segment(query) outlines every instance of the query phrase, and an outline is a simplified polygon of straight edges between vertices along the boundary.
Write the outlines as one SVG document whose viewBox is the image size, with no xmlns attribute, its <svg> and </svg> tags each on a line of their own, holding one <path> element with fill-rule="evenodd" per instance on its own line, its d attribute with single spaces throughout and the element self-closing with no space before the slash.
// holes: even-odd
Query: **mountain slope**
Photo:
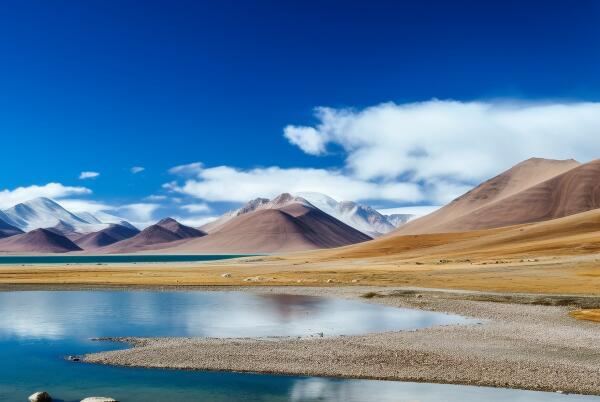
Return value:
<svg viewBox="0 0 600 402">
<path fill-rule="evenodd" d="M 0 212 L 0 238 L 9 237 L 15 235 L 21 234 L 24 232 L 23 231 L 7 222 L 10 220 L 1 210 Z"/>
<path fill-rule="evenodd" d="M 82 218 L 68 211 L 57 203 L 47 198 L 40 197 L 16 205 L 3 211 L 9 220 L 8 223 L 24 231 L 29 231 L 40 228 L 50 228 L 61 224 L 70 226 L 77 230 L 86 228 L 89 229 L 94 227 L 91 223 L 86 221 Z"/>
<path fill-rule="evenodd" d="M 44 253 L 62 253 L 72 251 L 78 251 L 82 249 L 67 238 L 61 235 L 46 229 L 36 229 L 27 233 L 16 235 L 0 240 L 0 252 L 19 253 L 25 252 Z"/>
<path fill-rule="evenodd" d="M 271 201 L 271 208 L 261 208 L 254 211 L 242 214 L 230 219 L 217 230 L 204 237 L 175 243 L 170 247 L 160 251 L 166 253 L 180 253 L 191 252 L 214 253 L 260 253 L 283 252 L 337 247 L 370 240 L 370 237 L 334 218 L 308 203 L 285 194 Z"/>
<path fill-rule="evenodd" d="M 575 168 L 506 198 L 480 208 L 468 215 L 461 217 L 449 222 L 449 225 L 466 230 L 474 230 L 550 220 L 600 208 L 600 159 Z"/>
<path fill-rule="evenodd" d="M 497 176 L 483 183 L 444 207 L 430 214 L 410 222 L 399 228 L 398 233 L 403 234 L 412 234 L 461 231 L 479 228 L 496 227 L 518 223 L 530 222 L 536 219 L 527 219 L 523 216 L 518 220 L 508 219 L 506 215 L 479 223 L 472 214 L 478 210 L 496 203 L 499 203 L 521 192 L 580 166 L 578 162 L 571 160 L 552 160 L 537 158 L 532 158 L 518 164 Z M 544 199 L 539 201 L 544 203 Z"/>
<path fill-rule="evenodd" d="M 125 240 L 120 241 L 104 248 L 102 252 L 113 253 L 127 253 L 145 250 L 150 250 L 154 248 L 161 248 L 168 247 L 167 243 L 190 239 L 197 237 L 204 236 L 204 232 L 184 225 L 171 218 L 167 218 L 160 221 L 156 224 L 149 226 L 134 236 Z"/>
<path fill-rule="evenodd" d="M 89 233 L 79 237 L 74 241 L 79 247 L 85 250 L 99 248 L 107 246 L 129 238 L 131 238 L 140 233 L 140 231 L 134 228 L 116 224 L 111 224 L 110 226 L 97 232 Z"/>
</svg>

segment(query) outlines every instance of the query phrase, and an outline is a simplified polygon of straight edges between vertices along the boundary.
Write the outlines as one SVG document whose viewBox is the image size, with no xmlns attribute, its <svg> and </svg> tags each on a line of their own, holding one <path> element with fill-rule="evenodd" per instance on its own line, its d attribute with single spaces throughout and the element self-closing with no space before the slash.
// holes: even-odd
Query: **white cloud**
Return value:
<svg viewBox="0 0 600 402">
<path fill-rule="evenodd" d="M 208 212 L 212 209 L 205 203 L 197 203 L 195 204 L 189 204 L 183 205 L 180 207 L 190 213 Z"/>
<path fill-rule="evenodd" d="M 78 187 L 66 186 L 60 183 L 56 183 L 52 182 L 41 186 L 37 185 L 33 185 L 25 187 L 19 187 L 11 190 L 5 189 L 0 191 L 0 208 L 9 208 L 16 204 L 30 200 L 39 197 L 45 197 L 53 199 L 59 199 L 74 195 L 90 194 L 91 190 L 85 187 Z"/>
<path fill-rule="evenodd" d="M 308 154 L 317 155 L 324 154 L 326 142 L 317 130 L 312 127 L 299 127 L 290 125 L 284 128 L 284 136 L 288 139 L 290 143 L 296 145 Z"/>
<path fill-rule="evenodd" d="M 424 102 L 403 104 L 385 103 L 359 110 L 351 109 L 317 108 L 315 113 L 319 123 L 314 126 L 286 126 L 283 134 L 291 143 L 310 155 L 324 155 L 331 144 L 345 153 L 344 166 L 324 169 L 271 167 L 250 169 L 242 169 L 230 166 L 206 167 L 200 162 L 174 167 L 169 171 L 184 178 L 164 185 L 164 188 L 208 201 L 229 201 L 242 202 L 255 197 L 272 197 L 282 192 L 317 191 L 345 200 L 383 200 L 401 203 L 444 204 L 464 193 L 477 184 L 521 161 L 534 156 L 556 159 L 574 158 L 585 162 L 600 156 L 600 142 L 596 139 L 600 128 L 600 103 L 589 103 L 500 101 L 470 102 L 432 100 Z"/>
<path fill-rule="evenodd" d="M 162 205 L 154 203 L 136 203 L 120 205 L 113 205 L 97 201 L 81 199 L 63 199 L 59 201 L 63 207 L 70 211 L 75 213 L 88 212 L 96 215 L 102 220 L 106 214 L 113 215 L 118 218 L 116 221 L 123 219 L 138 226 L 143 227 L 153 223 L 155 211 L 159 209 Z"/>
<path fill-rule="evenodd" d="M 79 178 L 81 180 L 90 179 L 98 177 L 100 174 L 100 173 L 92 171 L 84 171 L 80 173 Z"/>
<path fill-rule="evenodd" d="M 154 203 L 135 203 L 133 204 L 129 204 L 116 207 L 114 210 L 118 211 L 123 217 L 134 222 L 148 222 L 153 220 L 154 216 L 154 212 L 162 206 Z"/>
<path fill-rule="evenodd" d="M 203 164 L 199 162 L 194 162 L 196 163 L 193 163 L 182 165 L 177 166 L 170 169 L 169 168 L 169 173 L 177 175 L 193 175 L 197 174 L 203 170 Z"/>
<path fill-rule="evenodd" d="M 284 168 L 274 167 L 243 170 L 225 166 L 198 169 L 195 178 L 187 180 L 181 185 L 176 182 L 172 182 L 164 185 L 167 189 L 185 194 L 208 201 L 223 201 L 244 202 L 255 197 L 273 197 L 284 192 L 296 193 L 306 191 L 322 192 L 341 200 L 382 199 L 409 202 L 421 201 L 423 195 L 417 184 L 398 182 L 371 182 L 349 176 L 338 170 L 300 168 Z"/>
<path fill-rule="evenodd" d="M 130 171 L 132 174 L 136 174 L 144 171 L 146 169 L 143 167 L 139 166 L 135 166 L 131 168 Z"/>
<path fill-rule="evenodd" d="M 431 101 L 406 104 L 385 103 L 361 110 L 317 108 L 316 113 L 319 123 L 315 127 L 287 126 L 283 134 L 306 153 L 316 155 L 326 152 L 326 144 L 336 144 L 346 151 L 346 168 L 355 176 L 367 180 L 382 178 L 392 180 L 401 177 L 415 180 L 477 183 L 523 160 L 534 156 L 557 159 L 575 158 L 586 162 L 600 156 L 600 143 L 597 139 L 600 131 L 600 103 L 555 103 L 491 102 Z"/>
</svg>

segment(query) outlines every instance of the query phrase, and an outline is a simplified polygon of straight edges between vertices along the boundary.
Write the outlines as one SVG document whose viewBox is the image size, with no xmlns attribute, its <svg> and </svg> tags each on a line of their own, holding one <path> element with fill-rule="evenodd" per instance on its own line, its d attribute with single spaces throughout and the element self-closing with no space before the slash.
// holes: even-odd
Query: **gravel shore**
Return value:
<svg viewBox="0 0 600 402">
<path fill-rule="evenodd" d="M 179 369 L 251 372 L 463 384 L 600 395 L 600 326 L 596 323 L 580 321 L 568 316 L 569 307 L 527 303 L 553 304 L 538 297 L 508 297 L 504 295 L 468 292 L 414 291 L 359 287 L 341 288 L 242 288 L 251 292 L 288 293 L 332 297 L 355 298 L 370 292 L 371 298 L 361 300 L 389 305 L 455 313 L 484 320 L 483 324 L 464 326 L 450 326 L 399 332 L 378 333 L 359 336 L 342 336 L 327 338 L 249 338 L 229 339 L 197 338 L 110 338 L 130 343 L 133 347 L 129 349 L 97 353 L 84 356 L 85 362 L 127 366 Z M 565 301 L 557 298 L 559 304 Z"/>
</svg>

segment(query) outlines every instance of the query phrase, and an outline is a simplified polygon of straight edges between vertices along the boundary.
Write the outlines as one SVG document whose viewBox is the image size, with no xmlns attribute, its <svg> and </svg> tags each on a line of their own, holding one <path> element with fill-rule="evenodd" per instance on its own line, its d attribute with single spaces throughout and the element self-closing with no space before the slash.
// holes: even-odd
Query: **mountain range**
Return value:
<svg viewBox="0 0 600 402">
<path fill-rule="evenodd" d="M 162 252 L 175 253 L 203 252 L 208 253 L 263 253 L 284 252 L 337 247 L 371 240 L 371 237 L 348 225 L 316 207 L 303 198 L 285 193 L 271 200 L 263 199 L 254 200 L 242 208 L 227 214 L 211 224 L 200 228 L 209 233 L 207 236 L 172 245 Z"/>
<path fill-rule="evenodd" d="M 135 227 L 128 222 L 104 213 L 104 217 L 109 217 L 109 219 L 101 219 L 89 212 L 78 213 L 76 214 L 67 210 L 58 203 L 48 198 L 42 197 L 38 197 L 16 205 L 10 208 L 0 211 L 0 225 L 8 225 L 21 231 L 26 232 L 41 228 L 53 230 L 55 232 L 69 237 L 101 230 L 115 223 L 132 228 Z"/>
<path fill-rule="evenodd" d="M 156 250 L 160 252 L 178 253 L 187 252 L 224 252 L 262 252 L 266 253 L 336 247 L 371 240 L 370 236 L 318 208 L 304 198 L 285 193 L 271 200 L 260 198 L 249 202 L 243 207 L 225 214 L 214 222 L 197 229 L 182 224 L 171 218 L 166 218 L 140 231 L 128 222 L 109 223 L 90 213 L 72 213 L 56 202 L 47 198 L 36 198 L 0 212 L 0 252 L 8 253 L 63 252 L 83 251 L 89 253 L 127 253 Z M 346 206 L 345 215 L 335 214 L 348 222 L 377 234 L 373 227 L 385 232 L 396 228 L 387 222 L 387 218 L 371 208 L 353 203 L 339 203 L 329 197 L 312 193 L 313 198 L 327 199 L 331 205 Z M 374 226 L 368 226 L 371 221 Z"/>
<path fill-rule="evenodd" d="M 215 231 L 227 222 L 235 217 L 259 210 L 272 209 L 279 209 L 284 203 L 295 202 L 308 206 L 315 207 L 353 228 L 371 237 L 377 237 L 395 230 L 399 226 L 414 218 L 413 214 L 402 214 L 384 215 L 371 207 L 351 201 L 345 201 L 339 202 L 325 194 L 313 192 L 302 192 L 291 195 L 287 193 L 282 194 L 272 200 L 265 198 L 257 198 L 250 201 L 240 208 L 226 213 L 217 219 L 204 225 L 202 229 L 209 233 Z"/>
<path fill-rule="evenodd" d="M 338 249 L 297 255 L 304 263 L 342 261 L 346 264 L 358 264 L 366 262 L 370 265 L 407 263 L 443 265 L 446 261 L 463 262 L 478 260 L 499 265 L 512 257 L 524 263 L 537 261 L 538 257 L 573 255 L 589 256 L 600 252 L 600 159 L 583 164 L 570 160 L 562 161 L 534 158 L 522 162 L 503 173 L 484 182 L 439 210 L 419 219 L 412 221 L 386 236 L 364 243 Z M 464 275 L 453 271 L 453 275 Z M 562 276 L 554 279 L 560 281 Z"/>
<path fill-rule="evenodd" d="M 406 222 L 412 215 L 405 216 L 405 221 L 402 222 L 401 215 L 386 216 L 369 206 L 364 205 L 351 201 L 345 201 L 339 202 L 332 198 L 324 194 L 312 192 L 302 192 L 295 195 L 306 200 L 311 204 L 326 213 L 354 228 L 372 237 L 378 237 L 394 230 L 400 225 Z"/>
<path fill-rule="evenodd" d="M 46 198 L 33 199 L 0 212 L 0 253 L 43 253 L 66 252 L 95 253 L 133 253 L 137 252 L 176 253 L 276 253 L 339 247 L 362 243 L 357 249 L 368 249 L 371 245 L 399 243 L 398 248 L 408 241 L 407 235 L 420 235 L 442 233 L 470 232 L 555 220 L 600 208 L 600 160 L 582 164 L 572 160 L 554 160 L 534 158 L 522 162 L 477 186 L 440 209 L 423 217 L 408 215 L 384 215 L 371 207 L 348 201 L 340 202 L 326 195 L 318 193 L 284 193 L 272 199 L 257 198 L 238 208 L 199 228 L 192 228 L 168 217 L 141 231 L 126 221 L 108 222 L 91 213 L 76 214 L 69 211 L 56 202 Z"/>
</svg>

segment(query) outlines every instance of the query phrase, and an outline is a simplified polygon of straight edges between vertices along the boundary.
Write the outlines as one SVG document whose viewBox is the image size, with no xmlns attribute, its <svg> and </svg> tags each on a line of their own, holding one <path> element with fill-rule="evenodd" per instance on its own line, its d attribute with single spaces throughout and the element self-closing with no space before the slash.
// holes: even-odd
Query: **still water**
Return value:
<svg viewBox="0 0 600 402">
<path fill-rule="evenodd" d="M 0 256 L 0 264 L 6 265 L 35 264 L 86 264 L 121 263 L 157 263 L 180 262 L 194 262 L 211 261 L 249 256 L 249 255 L 218 254 L 216 255 L 150 255 L 132 254 L 130 255 L 52 255 L 12 256 L 10 255 Z"/>
<path fill-rule="evenodd" d="M 61 401 L 78 401 L 86 396 L 102 395 L 114 397 L 122 402 L 183 401 L 382 401 L 398 402 L 419 401 L 600 401 L 600 398 L 485 388 L 427 384 L 227 373 L 193 372 L 112 367 L 69 362 L 63 356 L 123 347 L 124 345 L 90 341 L 91 337 L 112 336 L 205 336 L 217 337 L 308 335 L 323 332 L 325 336 L 341 334 L 350 335 L 370 332 L 420 328 L 438 325 L 474 323 L 470 319 L 454 315 L 394 308 L 352 301 L 313 297 L 274 295 L 264 296 L 233 292 L 81 291 L 26 291 L 22 292 L 0 292 L 0 401 L 26 401 L 27 396 L 37 390 L 46 390 Z"/>
</svg>

